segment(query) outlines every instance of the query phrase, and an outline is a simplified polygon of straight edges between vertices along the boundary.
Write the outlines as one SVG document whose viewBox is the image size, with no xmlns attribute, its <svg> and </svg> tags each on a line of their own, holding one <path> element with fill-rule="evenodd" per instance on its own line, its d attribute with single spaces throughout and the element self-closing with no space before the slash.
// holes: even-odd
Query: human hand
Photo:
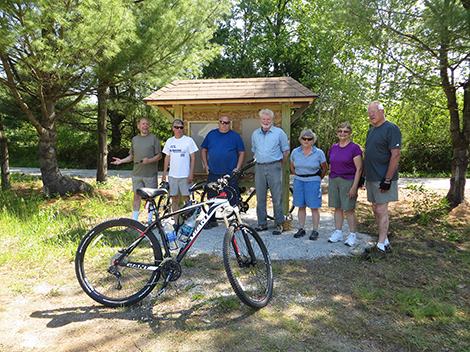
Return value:
<svg viewBox="0 0 470 352">
<path fill-rule="evenodd" d="M 116 157 L 113 157 L 114 161 L 110 162 L 112 163 L 110 164 L 119 165 L 122 163 L 122 160 Z"/>
<path fill-rule="evenodd" d="M 350 199 L 356 198 L 358 195 L 357 188 L 356 190 L 353 186 L 349 191 L 348 194 Z"/>
<path fill-rule="evenodd" d="M 383 193 L 389 190 L 391 186 L 391 180 L 386 179 L 380 182 L 382 183 L 379 184 L 379 188 L 381 191 Z"/>
<path fill-rule="evenodd" d="M 149 163 L 149 158 L 143 158 L 142 161 L 142 163 L 147 164 Z"/>
</svg>

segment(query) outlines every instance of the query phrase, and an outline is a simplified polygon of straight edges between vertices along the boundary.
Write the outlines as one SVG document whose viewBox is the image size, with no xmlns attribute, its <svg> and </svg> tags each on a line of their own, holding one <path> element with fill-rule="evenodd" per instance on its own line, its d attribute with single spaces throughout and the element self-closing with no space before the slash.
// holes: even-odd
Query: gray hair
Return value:
<svg viewBox="0 0 470 352">
<path fill-rule="evenodd" d="M 376 105 L 378 109 L 379 110 L 384 111 L 384 108 L 381 102 L 379 101 L 371 101 L 373 102 L 369 103 L 368 108 L 372 105 Z"/>
<path fill-rule="evenodd" d="M 272 110 L 268 109 L 263 109 L 259 112 L 259 116 L 262 117 L 264 115 L 269 115 L 272 119 L 274 115 L 274 112 Z"/>
<path fill-rule="evenodd" d="M 184 125 L 183 121 L 179 119 L 175 119 L 172 124 L 172 128 L 173 127 L 177 124 L 180 124 L 184 126 Z"/>
<path fill-rule="evenodd" d="M 337 127 L 337 129 L 342 128 L 347 128 L 351 134 L 352 132 L 352 128 L 350 124 L 346 122 L 342 123 L 340 123 Z"/>
<path fill-rule="evenodd" d="M 316 142 L 317 138 L 316 134 L 310 129 L 306 129 L 302 130 L 299 137 L 299 140 L 301 143 L 302 137 L 306 136 L 314 138 L 313 139 L 313 145 Z"/>
</svg>

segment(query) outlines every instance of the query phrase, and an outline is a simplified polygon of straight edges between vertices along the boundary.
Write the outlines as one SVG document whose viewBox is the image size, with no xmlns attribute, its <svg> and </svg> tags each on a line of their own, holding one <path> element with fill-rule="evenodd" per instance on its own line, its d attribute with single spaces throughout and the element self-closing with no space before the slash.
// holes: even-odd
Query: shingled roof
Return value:
<svg viewBox="0 0 470 352">
<path fill-rule="evenodd" d="M 156 91 L 142 100 L 149 105 L 164 107 L 168 109 L 173 109 L 175 105 L 179 105 L 224 104 L 256 104 L 281 103 L 290 102 L 293 108 L 311 105 L 318 96 L 297 81 L 290 77 L 267 77 L 263 78 L 216 79 L 198 80 L 177 80 Z"/>
</svg>

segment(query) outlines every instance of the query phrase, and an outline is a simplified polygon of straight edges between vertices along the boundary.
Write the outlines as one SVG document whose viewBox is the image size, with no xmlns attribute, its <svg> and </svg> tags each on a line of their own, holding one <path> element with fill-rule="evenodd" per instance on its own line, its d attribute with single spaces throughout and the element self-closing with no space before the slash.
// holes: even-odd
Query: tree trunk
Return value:
<svg viewBox="0 0 470 352">
<path fill-rule="evenodd" d="M 0 154 L 1 176 L 1 190 L 4 191 L 11 189 L 10 176 L 9 165 L 8 142 L 4 131 L 3 122 L 0 115 Z"/>
<path fill-rule="evenodd" d="M 107 105 L 109 94 L 109 89 L 107 83 L 103 82 L 98 90 L 98 121 L 97 125 L 98 135 L 98 149 L 97 172 L 97 176 L 96 180 L 99 182 L 107 182 L 108 158 L 108 153 L 107 142 L 108 138 L 107 125 Z"/>
<path fill-rule="evenodd" d="M 454 108 L 456 107 L 449 104 L 450 111 L 453 106 L 455 111 L 451 111 L 451 135 L 453 148 L 451 187 L 446 197 L 452 207 L 456 207 L 464 200 L 467 169 L 469 164 L 468 153 L 470 142 L 470 77 L 464 85 L 464 108 L 462 114 L 462 128 L 460 131 L 460 119 L 458 118 L 459 110 Z"/>
<path fill-rule="evenodd" d="M 57 163 L 56 133 L 55 122 L 49 123 L 49 121 L 56 121 L 53 117 L 55 108 L 55 102 L 46 102 L 46 109 L 49 117 L 48 121 L 43 123 L 40 135 L 39 148 L 39 160 L 43 184 L 43 193 L 48 196 L 62 196 L 67 194 L 86 193 L 90 193 L 94 191 L 92 186 L 80 180 L 62 176 Z"/>
</svg>

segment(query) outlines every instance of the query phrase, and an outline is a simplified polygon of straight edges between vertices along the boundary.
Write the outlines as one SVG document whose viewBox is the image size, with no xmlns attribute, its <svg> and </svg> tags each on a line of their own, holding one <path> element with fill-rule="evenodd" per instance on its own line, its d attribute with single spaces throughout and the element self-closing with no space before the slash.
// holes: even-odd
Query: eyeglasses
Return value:
<svg viewBox="0 0 470 352">
<path fill-rule="evenodd" d="M 350 131 L 348 130 L 337 130 L 337 133 L 350 133 Z"/>
<path fill-rule="evenodd" d="M 183 126 L 173 126 L 173 128 L 178 129 L 182 129 L 185 127 Z"/>
<path fill-rule="evenodd" d="M 380 109 L 375 109 L 373 110 L 368 112 L 369 115 L 377 113 L 379 110 Z"/>
<path fill-rule="evenodd" d="M 311 138 L 303 137 L 302 136 L 302 140 L 307 141 L 311 141 L 314 139 L 310 137 Z"/>
<path fill-rule="evenodd" d="M 229 125 L 230 123 L 230 121 L 220 121 L 218 122 L 224 125 Z"/>
</svg>

